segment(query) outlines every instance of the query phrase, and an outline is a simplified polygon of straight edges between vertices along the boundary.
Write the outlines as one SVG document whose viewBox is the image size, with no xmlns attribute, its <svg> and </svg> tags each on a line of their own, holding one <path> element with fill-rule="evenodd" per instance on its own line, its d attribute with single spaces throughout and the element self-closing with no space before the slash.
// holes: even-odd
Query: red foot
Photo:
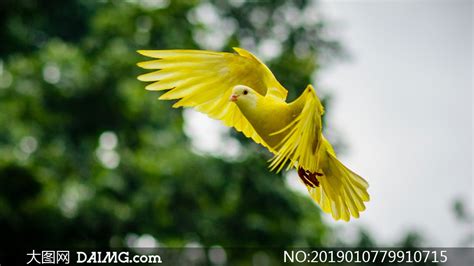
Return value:
<svg viewBox="0 0 474 266">
<path fill-rule="evenodd" d="M 298 170 L 298 174 L 299 176 L 305 184 L 313 188 L 315 187 L 319 187 L 319 182 L 316 176 L 323 176 L 323 174 L 317 172 L 313 173 L 308 170 L 305 170 L 301 167 L 299 167 Z"/>
</svg>

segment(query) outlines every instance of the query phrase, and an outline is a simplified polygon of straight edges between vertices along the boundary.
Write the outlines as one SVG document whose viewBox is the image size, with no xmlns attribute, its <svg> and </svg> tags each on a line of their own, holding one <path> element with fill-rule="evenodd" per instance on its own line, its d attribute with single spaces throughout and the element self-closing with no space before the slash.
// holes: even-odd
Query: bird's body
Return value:
<svg viewBox="0 0 474 266">
<path fill-rule="evenodd" d="M 304 106 L 304 101 L 299 98 L 292 102 L 288 103 L 274 97 L 265 97 L 257 94 L 257 100 L 255 104 L 244 101 L 236 101 L 236 103 L 242 113 L 253 126 L 255 130 L 263 140 L 269 147 L 268 148 L 272 153 L 277 154 L 277 148 L 284 138 L 287 137 L 291 130 L 290 128 L 284 129 L 301 114 Z M 321 143 L 320 149 L 335 154 L 331 144 L 323 137 Z M 327 166 L 328 156 L 321 156 L 319 159 L 320 168 Z M 275 134 L 273 133 L 281 131 L 281 133 Z M 274 117 L 278 117 L 278 119 L 271 119 Z"/>
<path fill-rule="evenodd" d="M 270 151 L 274 151 L 276 146 L 277 146 L 288 132 L 288 130 L 282 134 L 272 135 L 272 133 L 277 132 L 287 126 L 301 111 L 300 106 L 292 105 L 273 97 L 265 97 L 258 94 L 258 101 L 254 104 L 241 101 L 236 101 L 237 106 L 242 113 L 253 126 L 256 131 L 270 148 Z M 278 117 L 278 119 L 271 119 L 274 117 Z"/>
<path fill-rule="evenodd" d="M 333 218 L 348 221 L 351 216 L 359 218 L 359 213 L 365 209 L 364 202 L 369 201 L 368 184 L 365 180 L 344 166 L 337 158 L 331 145 L 323 136 L 321 119 L 324 109 L 313 87 L 309 85 L 297 99 L 290 103 L 286 102 L 287 91 L 275 78 L 268 68 L 252 54 L 240 48 L 234 48 L 238 54 L 206 51 L 186 50 L 161 50 L 139 51 L 140 53 L 158 59 L 139 63 L 144 69 L 159 69 L 138 78 L 143 81 L 155 81 L 146 88 L 152 90 L 169 90 L 160 99 L 180 99 L 173 107 L 192 107 L 216 119 L 222 120 L 225 125 L 233 127 L 266 148 L 275 155 L 270 165 L 270 169 L 279 171 L 287 164 L 289 169 L 295 166 L 301 179 L 308 189 L 311 196 L 325 212 L 332 214 Z"/>
</svg>

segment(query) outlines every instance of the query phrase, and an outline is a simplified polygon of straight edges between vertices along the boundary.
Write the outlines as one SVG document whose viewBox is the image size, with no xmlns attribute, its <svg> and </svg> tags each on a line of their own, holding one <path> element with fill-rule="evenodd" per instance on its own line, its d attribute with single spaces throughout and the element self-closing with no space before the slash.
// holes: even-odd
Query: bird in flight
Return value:
<svg viewBox="0 0 474 266">
<path fill-rule="evenodd" d="M 330 213 L 335 220 L 349 221 L 351 217 L 358 218 L 360 212 L 365 210 L 365 202 L 369 201 L 368 182 L 346 167 L 337 159 L 334 149 L 323 135 L 321 117 L 325 111 L 313 87 L 309 84 L 296 100 L 288 103 L 286 99 L 288 91 L 279 83 L 267 66 L 251 53 L 241 48 L 234 48 L 236 53 L 219 52 L 198 50 L 139 50 L 138 53 L 153 59 L 136 64 L 142 68 L 154 71 L 138 76 L 139 81 L 152 82 L 145 87 L 149 91 L 167 91 L 158 98 L 164 100 L 178 100 L 172 107 L 191 107 L 215 119 L 221 120 L 226 126 L 233 127 L 252 140 L 268 149 L 274 156 L 270 161 L 270 169 L 279 172 L 286 166 L 287 170 L 295 168 L 311 197 L 325 213 Z"/>
</svg>

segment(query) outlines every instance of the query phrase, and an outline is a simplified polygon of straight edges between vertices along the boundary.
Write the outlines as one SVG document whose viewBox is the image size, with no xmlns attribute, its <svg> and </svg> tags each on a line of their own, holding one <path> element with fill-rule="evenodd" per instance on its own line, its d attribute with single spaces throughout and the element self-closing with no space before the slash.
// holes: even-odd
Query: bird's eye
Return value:
<svg viewBox="0 0 474 266">
<path fill-rule="evenodd" d="M 247 92 L 249 91 L 245 90 L 243 92 L 244 95 L 247 95 L 249 93 Z"/>
</svg>

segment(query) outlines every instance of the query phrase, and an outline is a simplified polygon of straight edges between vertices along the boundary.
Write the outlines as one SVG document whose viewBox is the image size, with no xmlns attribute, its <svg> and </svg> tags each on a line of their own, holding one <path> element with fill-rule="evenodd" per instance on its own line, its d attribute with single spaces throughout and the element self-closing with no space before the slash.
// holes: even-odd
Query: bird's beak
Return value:
<svg viewBox="0 0 474 266">
<path fill-rule="evenodd" d="M 234 94 L 233 93 L 230 97 L 229 101 L 234 102 L 236 102 L 238 99 L 238 95 Z"/>
</svg>

